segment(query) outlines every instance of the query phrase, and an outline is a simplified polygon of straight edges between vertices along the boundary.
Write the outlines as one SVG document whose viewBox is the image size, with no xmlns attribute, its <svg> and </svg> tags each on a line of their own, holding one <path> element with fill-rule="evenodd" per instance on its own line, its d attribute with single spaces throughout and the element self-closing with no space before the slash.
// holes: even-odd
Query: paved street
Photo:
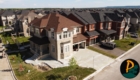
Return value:
<svg viewBox="0 0 140 80">
<path fill-rule="evenodd" d="M 7 61 L 7 58 L 0 58 L 0 76 L 0 80 L 14 80 L 11 74 L 11 70 Z M 0 57 L 1 57 L 2 52 L 1 54 L 0 52 Z"/>
<path fill-rule="evenodd" d="M 139 46 L 132 50 L 133 51 L 128 52 L 128 54 L 117 60 L 115 62 L 108 66 L 99 73 L 98 74 L 94 76 L 94 80 L 129 80 L 129 79 L 124 78 L 121 74 L 120 71 L 120 66 L 122 62 L 126 59 L 130 59 L 129 58 L 136 60 L 140 65 L 140 44 Z M 133 80 L 140 80 L 140 72 L 137 77 L 133 79 L 130 80 Z"/>
</svg>

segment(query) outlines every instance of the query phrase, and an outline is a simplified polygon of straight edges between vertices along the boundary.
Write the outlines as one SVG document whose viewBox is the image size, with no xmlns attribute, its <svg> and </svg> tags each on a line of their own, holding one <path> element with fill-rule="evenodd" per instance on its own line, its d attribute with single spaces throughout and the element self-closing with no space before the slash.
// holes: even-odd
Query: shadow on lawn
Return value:
<svg viewBox="0 0 140 80">
<path fill-rule="evenodd" d="M 46 80 L 58 80 L 58 79 L 62 80 L 62 76 L 61 75 L 57 75 L 53 74 L 55 75 L 50 75 L 46 77 Z"/>
</svg>

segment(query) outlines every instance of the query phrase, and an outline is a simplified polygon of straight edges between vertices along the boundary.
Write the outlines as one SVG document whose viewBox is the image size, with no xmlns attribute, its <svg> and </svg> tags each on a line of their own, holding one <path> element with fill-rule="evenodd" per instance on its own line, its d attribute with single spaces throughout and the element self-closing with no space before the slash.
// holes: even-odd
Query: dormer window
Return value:
<svg viewBox="0 0 140 80">
<path fill-rule="evenodd" d="M 64 32 L 63 33 L 63 38 L 67 38 L 67 31 L 66 31 Z"/>
</svg>

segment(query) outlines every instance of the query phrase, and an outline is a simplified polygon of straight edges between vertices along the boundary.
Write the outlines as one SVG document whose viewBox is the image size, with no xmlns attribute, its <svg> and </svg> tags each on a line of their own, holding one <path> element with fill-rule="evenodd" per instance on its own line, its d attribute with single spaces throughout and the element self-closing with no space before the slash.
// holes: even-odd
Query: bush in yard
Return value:
<svg viewBox="0 0 140 80">
<path fill-rule="evenodd" d="M 73 67 L 74 66 L 79 66 L 77 64 L 77 60 L 76 62 L 75 58 L 71 58 L 69 61 L 69 65 Z"/>
</svg>

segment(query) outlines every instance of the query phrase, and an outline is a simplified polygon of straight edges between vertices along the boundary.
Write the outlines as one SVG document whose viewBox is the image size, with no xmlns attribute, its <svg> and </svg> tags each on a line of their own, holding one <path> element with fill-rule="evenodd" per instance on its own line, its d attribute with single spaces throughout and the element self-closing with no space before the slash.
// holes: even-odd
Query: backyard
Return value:
<svg viewBox="0 0 140 80">
<path fill-rule="evenodd" d="M 75 67 L 67 66 L 69 67 L 57 68 L 47 71 L 44 71 L 40 70 L 35 66 L 29 65 L 31 64 L 26 64 L 21 58 L 21 53 L 16 53 L 14 54 L 10 54 L 9 57 L 11 63 L 16 76 L 19 80 L 26 80 L 24 79 L 29 80 L 65 80 L 68 76 L 72 76 L 72 75 L 77 77 L 77 80 L 81 80 L 85 77 L 94 72 L 95 70 L 91 68 L 82 68 L 77 66 Z M 24 69 L 23 71 L 19 71 L 19 69 L 22 67 Z M 28 70 L 30 70 L 29 74 L 28 71 Z M 25 54 L 27 53 L 22 53 Z"/>
<path fill-rule="evenodd" d="M 20 46 L 25 45 L 29 44 L 29 39 L 28 41 L 29 37 L 25 37 L 23 36 L 19 37 L 15 37 L 15 41 L 11 36 L 11 34 L 7 32 L 8 33 L 4 33 L 0 35 L 4 44 L 8 44 L 10 45 L 6 48 L 9 50 L 17 50 L 18 48 L 16 44 L 16 42 L 20 43 L 22 45 Z"/>
</svg>

